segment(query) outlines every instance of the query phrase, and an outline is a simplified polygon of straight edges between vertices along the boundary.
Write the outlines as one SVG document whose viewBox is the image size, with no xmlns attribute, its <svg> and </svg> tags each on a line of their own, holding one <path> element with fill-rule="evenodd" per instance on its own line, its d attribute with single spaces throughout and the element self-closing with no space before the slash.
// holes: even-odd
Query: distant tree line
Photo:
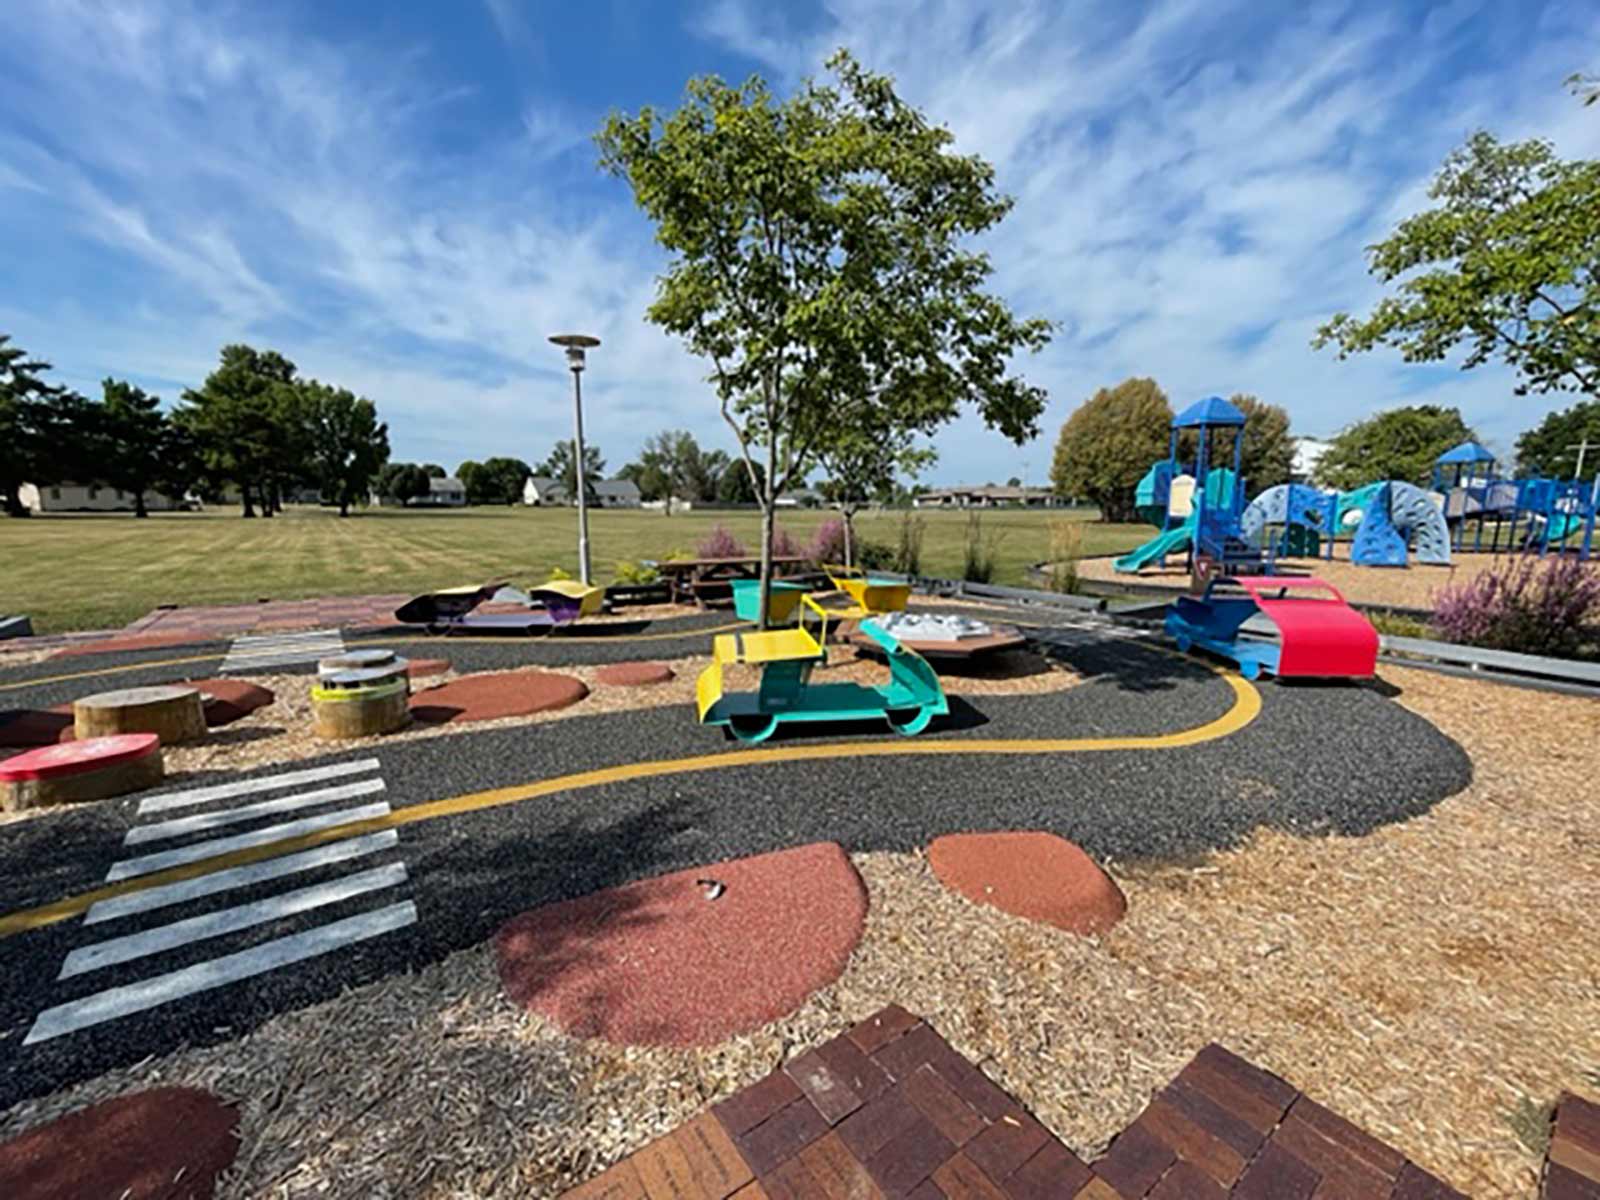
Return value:
<svg viewBox="0 0 1600 1200">
<path fill-rule="evenodd" d="M 364 502 L 389 453 L 387 433 L 373 402 L 344 389 L 299 376 L 295 365 L 281 354 L 237 344 L 223 347 L 220 364 L 198 389 L 187 389 L 175 407 L 164 411 L 159 398 L 128 382 L 107 378 L 97 401 L 45 380 L 52 365 L 32 358 L 0 334 L 0 502 L 8 515 L 23 515 L 21 485 L 106 484 L 132 495 L 136 517 L 146 517 L 151 495 L 219 497 L 237 488 L 244 517 L 281 512 L 285 497 L 309 487 L 347 516 L 351 504 Z"/>
</svg>

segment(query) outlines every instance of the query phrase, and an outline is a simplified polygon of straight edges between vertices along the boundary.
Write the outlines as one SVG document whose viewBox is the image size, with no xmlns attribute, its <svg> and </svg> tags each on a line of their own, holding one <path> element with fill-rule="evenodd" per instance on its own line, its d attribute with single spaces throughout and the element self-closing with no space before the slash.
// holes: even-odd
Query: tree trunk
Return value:
<svg viewBox="0 0 1600 1200">
<path fill-rule="evenodd" d="M 841 509 L 843 523 L 845 567 L 854 567 L 853 550 L 853 511 L 848 508 Z"/>
<path fill-rule="evenodd" d="M 134 515 L 138 518 L 144 518 L 149 517 L 144 498 L 144 492 L 141 490 L 134 493 L 135 505 L 135 510 Z"/>
<path fill-rule="evenodd" d="M 341 518 L 348 517 L 350 502 L 348 495 L 341 494 L 339 501 L 340 512 L 339 514 Z"/>
<path fill-rule="evenodd" d="M 28 510 L 21 504 L 16 486 L 8 483 L 0 492 L 3 497 L 4 503 L 3 507 L 6 515 L 13 517 L 22 517 L 30 515 Z"/>
<path fill-rule="evenodd" d="M 243 518 L 254 518 L 256 514 L 253 504 L 251 487 L 245 483 L 241 483 L 242 513 Z"/>
<path fill-rule="evenodd" d="M 762 527 L 759 614 L 758 628 L 765 630 L 769 627 L 770 596 L 773 579 L 773 544 L 775 528 L 775 491 L 777 430 L 769 425 L 767 449 L 767 468 L 762 495 Z"/>
</svg>

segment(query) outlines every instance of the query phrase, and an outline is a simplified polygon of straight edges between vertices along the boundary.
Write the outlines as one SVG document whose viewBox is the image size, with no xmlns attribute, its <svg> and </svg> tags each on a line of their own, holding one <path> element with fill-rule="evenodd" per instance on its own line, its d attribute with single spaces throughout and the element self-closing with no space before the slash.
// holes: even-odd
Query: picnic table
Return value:
<svg viewBox="0 0 1600 1200">
<path fill-rule="evenodd" d="M 710 602 L 731 599 L 733 581 L 759 579 L 761 562 L 760 556 L 750 557 L 678 559 L 656 561 L 651 564 L 668 586 L 674 602 L 693 602 L 703 608 Z M 777 556 L 772 560 L 776 577 L 787 569 L 791 573 L 809 565 L 809 560 L 802 556 Z"/>
</svg>

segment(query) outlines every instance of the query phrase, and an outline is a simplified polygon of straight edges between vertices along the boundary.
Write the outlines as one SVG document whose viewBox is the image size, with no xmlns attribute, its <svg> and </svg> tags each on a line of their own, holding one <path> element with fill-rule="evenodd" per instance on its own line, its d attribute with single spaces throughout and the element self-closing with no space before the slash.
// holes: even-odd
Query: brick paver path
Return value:
<svg viewBox="0 0 1600 1200">
<path fill-rule="evenodd" d="M 1406 1200 L 1445 1200 L 1461 1195 L 1283 1081 L 1213 1044 L 1199 1053 L 1094 1165 L 1086 1164 L 919 1018 L 892 1004 L 847 1033 L 791 1059 L 783 1067 L 568 1193 L 563 1200 L 839 1200 L 1144 1200 L 1204 1200 L 1227 1196 L 1265 1200 L 1324 1200 L 1348 1196 Z"/>
<path fill-rule="evenodd" d="M 217 606 L 190 606 L 156 609 L 122 629 L 122 635 L 177 634 L 194 635 L 197 640 L 230 638 L 240 634 L 311 628 L 341 628 L 394 624 L 394 610 L 411 596 L 405 593 L 260 602 L 253 604 Z"/>
</svg>

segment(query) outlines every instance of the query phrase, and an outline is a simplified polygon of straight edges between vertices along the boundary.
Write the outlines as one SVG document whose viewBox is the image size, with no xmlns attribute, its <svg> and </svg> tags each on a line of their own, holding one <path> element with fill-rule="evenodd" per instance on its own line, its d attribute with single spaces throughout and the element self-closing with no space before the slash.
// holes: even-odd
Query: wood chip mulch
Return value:
<svg viewBox="0 0 1600 1200">
<path fill-rule="evenodd" d="M 1205 1042 L 1216 1040 L 1285 1078 L 1471 1196 L 1528 1198 L 1537 1185 L 1544 1146 L 1523 1143 L 1527 1120 L 1564 1090 L 1593 1097 L 1600 1086 L 1600 996 L 1591 966 L 1600 959 L 1600 872 L 1600 788 L 1595 787 L 1600 710 L 1592 701 L 1384 667 L 1399 700 L 1458 740 L 1474 759 L 1473 785 L 1418 818 L 1357 839 L 1259 833 L 1239 849 L 1192 862 L 1111 864 L 1130 905 L 1127 917 L 1103 939 L 1085 939 L 970 902 L 940 885 L 921 856 L 878 852 L 853 857 L 871 898 L 864 935 L 843 975 L 789 1015 L 710 1049 L 630 1048 L 568 1038 L 549 1022 L 506 1002 L 487 945 L 269 1021 L 238 1042 L 181 1051 L 18 1106 L 0 1117 L 0 1137 L 128 1089 L 181 1081 L 242 1101 L 244 1152 L 223 1196 L 550 1196 L 578 1183 L 774 1068 L 799 1046 L 819 1044 L 892 1000 L 933 1017 L 950 1044 L 978 1063 L 1081 1157 L 1091 1160 Z"/>
</svg>

